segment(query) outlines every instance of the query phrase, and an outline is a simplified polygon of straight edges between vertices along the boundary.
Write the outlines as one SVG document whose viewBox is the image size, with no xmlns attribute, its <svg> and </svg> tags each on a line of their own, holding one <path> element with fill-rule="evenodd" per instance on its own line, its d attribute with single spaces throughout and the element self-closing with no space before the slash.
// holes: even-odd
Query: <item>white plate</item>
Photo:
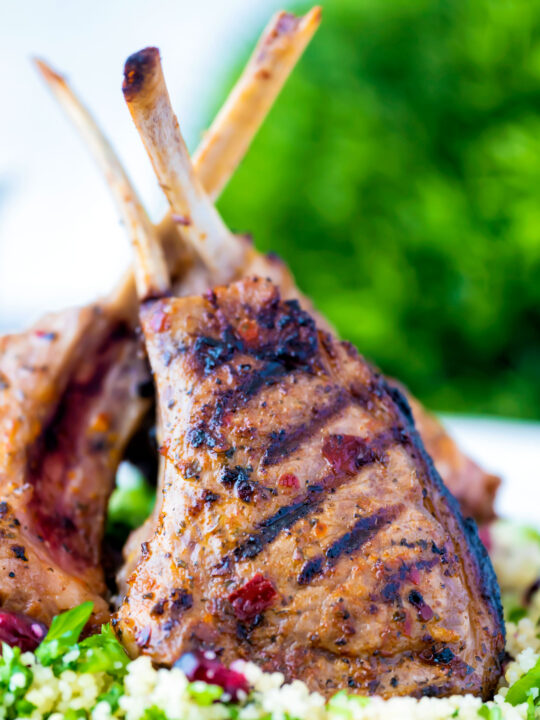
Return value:
<svg viewBox="0 0 540 720">
<path fill-rule="evenodd" d="M 462 448 L 483 467 L 503 478 L 503 483 L 497 499 L 496 509 L 501 516 L 529 523 L 540 528 L 540 423 L 513 420 L 445 415 L 442 420 L 451 434 Z"/>
</svg>

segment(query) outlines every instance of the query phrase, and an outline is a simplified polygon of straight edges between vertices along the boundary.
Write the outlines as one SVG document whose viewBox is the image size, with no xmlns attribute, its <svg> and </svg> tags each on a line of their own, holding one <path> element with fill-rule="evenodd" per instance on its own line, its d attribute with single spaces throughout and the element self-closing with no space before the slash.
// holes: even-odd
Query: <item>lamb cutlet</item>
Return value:
<svg viewBox="0 0 540 720">
<path fill-rule="evenodd" d="M 471 692 L 488 698 L 499 678 L 504 636 L 498 590 L 492 569 L 473 526 L 465 523 L 422 447 L 405 400 L 348 345 L 317 329 L 314 320 L 294 301 L 281 301 L 278 288 L 269 281 L 253 278 L 215 289 L 204 297 L 156 300 L 142 305 L 141 320 L 158 391 L 165 463 L 156 532 L 145 547 L 116 620 L 116 631 L 132 653 L 143 652 L 159 663 L 172 664 L 184 653 L 202 648 L 213 649 L 226 664 L 239 656 L 306 682 L 310 688 L 328 695 L 343 687 L 364 693 L 437 696 Z"/>
<path fill-rule="evenodd" d="M 117 464 L 149 401 L 137 390 L 148 387 L 147 374 L 133 329 L 134 299 L 132 276 L 121 284 L 115 300 L 49 317 L 27 333 L 1 339 L 0 425 L 5 450 L 0 467 L 1 492 L 0 521 L 4 543 L 0 545 L 5 577 L 1 598 L 3 610 L 24 626 L 21 614 L 47 622 L 56 613 L 87 598 L 95 601 L 94 623 L 106 620 L 107 608 L 100 554 L 106 504 Z M 320 12 L 317 7 L 302 19 L 281 12 L 270 24 L 246 70 L 206 138 L 197 157 L 197 170 L 206 189 L 216 196 L 240 160 L 286 78 L 318 25 Z M 168 264 L 176 275 L 181 267 L 180 287 L 183 294 L 209 287 L 216 281 L 253 273 L 272 276 L 286 297 L 300 298 L 305 308 L 310 306 L 295 287 L 291 275 L 281 262 L 264 257 L 230 234 L 210 233 L 211 243 L 204 243 L 189 230 L 198 218 L 176 213 L 169 216 L 159 228 Z M 76 101 L 63 79 L 39 62 L 41 71 L 91 145 L 107 177 L 134 242 L 147 243 L 146 252 L 153 253 L 154 231 L 118 160 L 84 108 Z M 144 537 L 154 529 L 152 520 L 142 532 Z M 478 509 L 482 504 L 483 493 L 477 491 Z M 162 278 L 167 274 L 166 262 L 161 262 Z M 159 251 L 153 257 L 153 272 L 158 262 Z M 453 461 L 462 456 L 446 452 Z"/>
<path fill-rule="evenodd" d="M 346 343 L 340 343 L 294 299 L 284 299 L 273 281 L 254 277 L 210 290 L 204 295 L 173 299 L 151 241 L 135 243 L 142 327 L 158 393 L 162 463 L 157 508 L 113 625 L 132 655 L 142 651 L 158 663 L 171 664 L 187 652 L 210 648 L 225 664 L 240 656 L 299 679 L 327 695 L 351 686 L 363 693 L 433 695 L 473 692 L 487 698 L 497 683 L 504 646 L 504 631 L 497 583 L 473 523 L 465 524 L 455 500 L 444 487 L 418 437 L 407 401 Z M 234 240 L 197 181 L 168 99 L 157 51 L 150 48 L 127 60 L 123 92 L 173 210 L 190 219 L 190 239 L 204 238 L 206 254 L 221 244 L 229 248 Z M 230 263 L 218 271 L 231 272 Z"/>
<path fill-rule="evenodd" d="M 148 403 L 137 395 L 138 385 L 149 380 L 148 369 L 138 342 L 110 307 L 97 305 L 48 316 L 27 332 L 0 338 L 0 538 L 0 594 L 2 611 L 26 615 L 48 624 L 53 616 L 86 600 L 94 601 L 93 623 L 97 624 L 108 620 L 108 605 L 104 598 L 105 586 L 101 565 L 101 546 L 106 505 L 122 450 Z"/>
</svg>

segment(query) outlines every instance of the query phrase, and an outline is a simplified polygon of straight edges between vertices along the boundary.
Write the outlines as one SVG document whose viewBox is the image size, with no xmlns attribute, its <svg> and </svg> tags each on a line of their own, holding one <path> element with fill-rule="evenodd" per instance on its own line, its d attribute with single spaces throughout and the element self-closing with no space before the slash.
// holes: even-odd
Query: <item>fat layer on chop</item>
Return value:
<svg viewBox="0 0 540 720">
<path fill-rule="evenodd" d="M 347 344 L 316 328 L 314 320 L 294 301 L 283 301 L 272 282 L 253 277 L 196 297 L 148 302 L 140 313 L 159 398 L 159 414 L 163 424 L 163 472 L 155 534 L 144 544 L 142 556 L 128 583 L 127 595 L 113 624 L 132 654 L 143 652 L 159 663 L 172 664 L 182 653 L 197 648 L 213 649 L 226 664 L 239 656 L 306 682 L 310 688 L 328 695 L 341 688 L 367 693 L 441 696 L 469 692 L 488 697 L 497 683 L 504 646 L 504 629 L 496 580 L 473 523 L 463 521 L 456 502 L 443 485 L 419 439 L 406 401 Z"/>
</svg>

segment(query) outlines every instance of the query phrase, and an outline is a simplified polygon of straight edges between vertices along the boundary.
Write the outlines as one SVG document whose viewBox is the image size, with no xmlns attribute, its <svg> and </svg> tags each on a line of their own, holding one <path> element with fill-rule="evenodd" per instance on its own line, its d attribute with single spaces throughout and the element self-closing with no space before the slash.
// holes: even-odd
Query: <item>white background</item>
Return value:
<svg viewBox="0 0 540 720">
<path fill-rule="evenodd" d="M 20 328 L 44 311 L 86 301 L 111 289 L 130 259 L 129 248 L 104 184 L 77 136 L 29 64 L 32 55 L 42 56 L 68 76 L 107 133 L 140 191 L 154 220 L 165 211 L 165 204 L 135 130 L 132 125 L 120 91 L 123 62 L 129 54 L 147 45 L 160 46 L 171 97 L 192 150 L 202 129 L 201 119 L 215 89 L 219 87 L 228 67 L 266 23 L 270 14 L 282 4 L 277 0 L 133 0 L 0 0 L 0 70 L 2 106 L 0 114 L 0 331 Z M 489 469 L 506 477 L 498 507 L 505 514 L 540 524 L 540 429 L 539 425 L 454 417 L 446 419 L 449 428 L 466 449 Z"/>
<path fill-rule="evenodd" d="M 101 178 L 81 142 L 29 62 L 33 55 L 41 56 L 66 75 L 95 115 L 116 149 L 156 220 L 166 206 L 121 94 L 123 64 L 128 55 L 150 44 L 160 47 L 170 93 L 184 133 L 193 150 L 201 131 L 201 116 L 234 61 L 281 4 L 278 0 L 198 0 L 113 0 L 0 0 L 0 68 L 2 108 L 0 114 L 0 331 L 21 327 L 41 312 L 88 300 L 112 287 L 129 260 L 128 243 Z"/>
</svg>

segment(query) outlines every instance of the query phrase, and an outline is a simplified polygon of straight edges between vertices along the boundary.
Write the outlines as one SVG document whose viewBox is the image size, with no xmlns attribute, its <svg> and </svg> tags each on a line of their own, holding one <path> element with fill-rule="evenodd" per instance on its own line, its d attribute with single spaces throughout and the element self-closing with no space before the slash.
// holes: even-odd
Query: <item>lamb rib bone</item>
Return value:
<svg viewBox="0 0 540 720">
<path fill-rule="evenodd" d="M 267 116 L 273 103 L 289 75 L 291 68 L 296 64 L 319 25 L 321 17 L 321 7 L 314 7 L 305 15 L 300 17 L 281 11 L 274 16 L 263 33 L 243 73 L 213 122 L 207 136 L 193 156 L 193 164 L 198 178 L 212 201 L 221 193 L 224 185 L 223 180 L 233 174 L 240 160 L 244 155 L 263 118 Z M 210 175 L 204 170 L 208 167 L 215 168 Z"/>
<path fill-rule="evenodd" d="M 136 248 L 141 244 L 147 243 L 154 232 L 153 226 L 127 174 L 113 149 L 90 113 L 68 85 L 64 77 L 55 71 L 41 59 L 35 59 L 35 65 L 51 90 L 81 135 L 107 181 L 118 212 L 129 236 Z M 154 294 L 159 295 L 167 283 L 167 270 L 164 260 L 159 268 L 156 267 L 157 259 L 153 257 L 151 248 L 157 247 L 154 242 L 140 255 L 152 262 L 154 271 L 159 269 L 159 274 L 152 275 L 159 284 L 154 290 Z M 141 261 L 135 265 L 137 269 L 136 280 L 142 287 L 147 286 L 147 292 L 152 293 L 152 288 L 148 286 L 149 273 Z"/>
<path fill-rule="evenodd" d="M 175 215 L 182 222 L 184 236 L 193 247 L 198 248 L 201 257 L 216 277 L 225 282 L 232 278 L 237 268 L 243 264 L 243 253 L 241 247 L 226 226 L 195 175 L 183 138 L 177 128 L 177 121 L 171 106 L 162 71 L 157 48 L 147 48 L 129 57 L 125 64 L 123 91 L 129 110 L 142 138 L 161 185 Z"/>
</svg>

